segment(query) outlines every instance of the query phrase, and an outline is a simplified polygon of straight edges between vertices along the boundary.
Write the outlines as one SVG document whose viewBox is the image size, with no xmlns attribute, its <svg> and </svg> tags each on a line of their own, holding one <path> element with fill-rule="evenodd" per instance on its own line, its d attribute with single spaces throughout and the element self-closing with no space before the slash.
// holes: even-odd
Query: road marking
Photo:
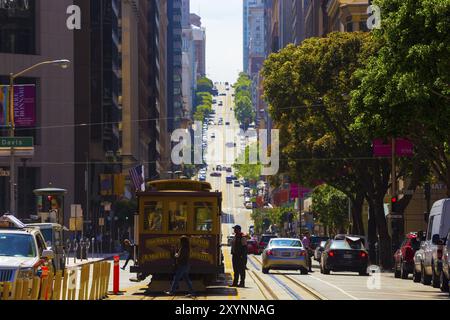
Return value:
<svg viewBox="0 0 450 320">
<path fill-rule="evenodd" d="M 359 300 L 358 298 L 352 295 L 340 288 L 326 281 L 316 277 L 310 275 L 309 277 L 310 277 L 328 285 L 336 289 L 344 294 L 348 296 L 354 300 Z"/>
</svg>

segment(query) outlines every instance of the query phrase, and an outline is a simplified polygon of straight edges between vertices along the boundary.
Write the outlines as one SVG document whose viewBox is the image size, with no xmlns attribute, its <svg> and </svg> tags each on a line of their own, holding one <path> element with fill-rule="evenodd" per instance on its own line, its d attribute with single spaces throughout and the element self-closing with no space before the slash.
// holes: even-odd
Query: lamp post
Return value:
<svg viewBox="0 0 450 320">
<path fill-rule="evenodd" d="M 68 68 L 70 61 L 65 59 L 60 60 L 44 61 L 36 64 L 17 73 L 10 73 L 9 90 L 9 97 L 10 101 L 9 106 L 9 124 L 10 126 L 9 135 L 12 139 L 15 135 L 14 102 L 14 80 L 28 72 L 37 68 L 44 65 L 50 65 L 59 66 L 64 69 Z M 16 214 L 16 205 L 15 182 L 15 152 L 14 147 L 12 144 L 11 149 L 10 158 L 10 213 L 14 215 Z"/>
</svg>

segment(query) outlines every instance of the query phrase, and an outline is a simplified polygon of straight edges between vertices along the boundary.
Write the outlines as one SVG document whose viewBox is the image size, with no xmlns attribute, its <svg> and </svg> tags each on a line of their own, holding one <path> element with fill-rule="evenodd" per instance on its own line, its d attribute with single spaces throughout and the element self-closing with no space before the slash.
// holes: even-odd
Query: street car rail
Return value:
<svg viewBox="0 0 450 320">
<path fill-rule="evenodd" d="M 281 273 L 279 272 L 274 273 L 277 275 L 283 276 L 282 277 L 287 279 L 295 285 L 305 291 L 310 295 L 316 299 L 319 300 L 327 300 L 326 298 L 311 288 L 289 276 Z M 262 265 L 262 262 L 258 259 L 256 257 L 252 256 L 253 259 L 258 262 L 259 265 Z"/>
</svg>

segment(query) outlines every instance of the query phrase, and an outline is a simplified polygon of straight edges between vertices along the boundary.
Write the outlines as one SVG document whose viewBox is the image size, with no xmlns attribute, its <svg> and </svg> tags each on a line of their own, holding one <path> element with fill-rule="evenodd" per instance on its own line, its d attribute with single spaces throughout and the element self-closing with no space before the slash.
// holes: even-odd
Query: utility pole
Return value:
<svg viewBox="0 0 450 320">
<path fill-rule="evenodd" d="M 15 151 L 14 146 L 11 146 L 10 150 L 10 213 L 16 216 L 16 210 L 15 181 Z M 9 135 L 12 139 L 15 135 L 14 106 L 14 74 L 10 72 L 9 96 L 10 101 L 9 104 L 9 124 L 10 126 Z"/>
</svg>

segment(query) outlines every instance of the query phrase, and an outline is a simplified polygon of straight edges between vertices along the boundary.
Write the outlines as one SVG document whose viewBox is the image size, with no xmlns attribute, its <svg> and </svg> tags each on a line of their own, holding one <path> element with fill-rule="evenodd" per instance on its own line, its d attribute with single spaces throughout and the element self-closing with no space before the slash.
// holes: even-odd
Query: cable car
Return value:
<svg viewBox="0 0 450 320">
<path fill-rule="evenodd" d="M 152 279 L 149 288 L 158 287 L 157 282 L 164 282 L 166 287 L 160 287 L 167 290 L 168 286 L 167 282 L 171 281 L 175 271 L 175 260 L 174 255 L 179 245 L 179 238 L 184 235 L 189 236 L 191 249 L 190 258 L 191 271 L 190 276 L 194 283 L 200 282 L 205 286 L 216 279 L 218 275 L 224 273 L 223 255 L 221 249 L 221 208 L 222 194 L 218 192 L 211 192 L 211 184 L 204 182 L 177 179 L 179 180 L 164 180 L 149 182 L 145 192 L 137 192 L 139 212 L 138 220 L 135 224 L 135 238 L 137 246 L 137 254 L 136 265 L 130 268 L 131 272 L 138 274 L 137 280 L 143 280 L 152 274 Z"/>
</svg>

